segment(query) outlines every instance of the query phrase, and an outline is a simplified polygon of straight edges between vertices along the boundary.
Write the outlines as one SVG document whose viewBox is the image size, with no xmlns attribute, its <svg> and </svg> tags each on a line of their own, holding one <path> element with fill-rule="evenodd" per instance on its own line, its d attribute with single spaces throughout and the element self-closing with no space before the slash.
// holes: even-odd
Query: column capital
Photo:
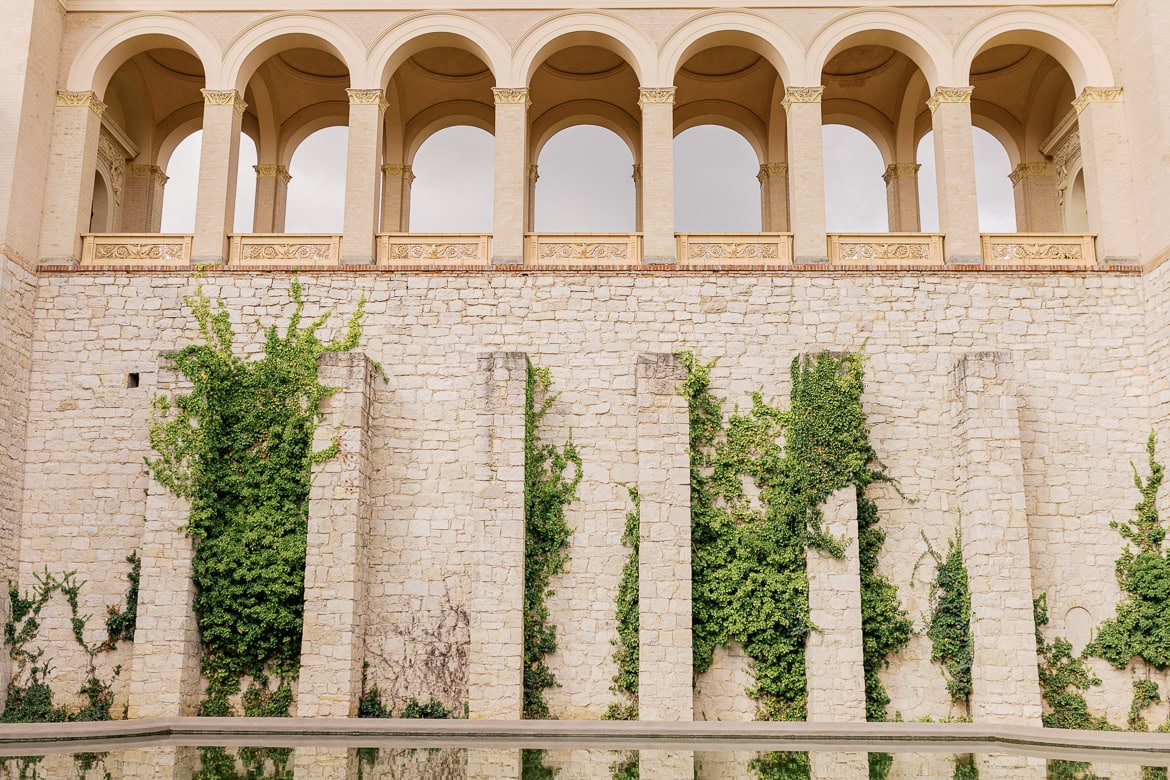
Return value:
<svg viewBox="0 0 1170 780">
<path fill-rule="evenodd" d="M 813 86 L 811 87 L 787 87 L 785 91 L 785 95 L 781 102 L 782 107 L 787 111 L 792 104 L 801 103 L 821 104 L 824 90 L 824 86 Z"/>
<path fill-rule="evenodd" d="M 204 102 L 205 106 L 209 106 L 232 105 L 238 115 L 243 116 L 248 105 L 244 100 L 241 94 L 236 90 L 214 90 L 202 89 L 201 92 L 204 98 Z"/>
<path fill-rule="evenodd" d="M 492 89 L 495 105 L 505 105 L 520 104 L 526 106 L 530 106 L 531 102 L 528 88 L 501 88 L 497 87 Z"/>
<path fill-rule="evenodd" d="M 271 178 L 278 179 L 283 183 L 287 184 L 292 178 L 286 166 L 275 164 L 258 164 L 253 167 L 258 178 Z"/>
<path fill-rule="evenodd" d="M 673 105 L 675 102 L 676 88 L 672 86 L 668 87 L 643 87 L 639 89 L 639 95 L 638 106 L 644 106 L 647 104 L 668 104 Z"/>
<path fill-rule="evenodd" d="M 387 163 L 382 166 L 383 175 L 388 177 L 405 179 L 412 182 L 415 178 L 411 166 L 399 163 Z"/>
<path fill-rule="evenodd" d="M 346 89 L 350 105 L 367 105 L 378 106 L 383 113 L 388 109 L 389 104 L 385 97 L 383 89 Z"/>
<path fill-rule="evenodd" d="M 635 163 L 632 167 L 632 177 L 635 182 L 640 182 L 642 178 L 642 164 Z"/>
<path fill-rule="evenodd" d="M 94 91 L 71 91 L 59 90 L 57 94 L 56 105 L 66 107 L 88 107 L 96 116 L 101 117 L 104 113 L 107 107 L 97 96 Z"/>
<path fill-rule="evenodd" d="M 164 183 L 170 179 L 159 166 L 148 164 L 131 164 L 126 166 L 126 176 L 137 178 L 150 178 L 160 183 Z"/>
<path fill-rule="evenodd" d="M 756 178 L 762 183 L 766 180 L 772 177 L 787 177 L 789 168 L 787 163 L 766 163 L 760 165 L 759 171 Z"/>
<path fill-rule="evenodd" d="M 1010 173 L 1009 178 L 1013 185 L 1018 184 L 1023 179 L 1032 177 L 1051 176 L 1055 176 L 1055 170 L 1051 163 L 1044 161 L 1037 162 L 1023 162 L 1017 165 Z"/>
<path fill-rule="evenodd" d="M 921 165 L 914 163 L 891 163 L 886 169 L 883 175 L 883 179 L 888 186 L 892 180 L 901 177 L 916 177 L 920 171 Z"/>
<path fill-rule="evenodd" d="M 1072 103 L 1076 113 L 1081 114 L 1091 103 L 1118 103 L 1122 101 L 1123 87 L 1085 87 L 1080 94 Z"/>
<path fill-rule="evenodd" d="M 941 86 L 936 88 L 933 94 L 927 101 L 927 105 L 933 114 L 941 104 L 947 103 L 970 104 L 974 88 L 970 86 L 952 87 Z"/>
<path fill-rule="evenodd" d="M 531 182 L 536 182 L 539 178 L 539 170 L 537 164 L 529 164 L 526 169 L 526 173 L 527 179 Z"/>
</svg>

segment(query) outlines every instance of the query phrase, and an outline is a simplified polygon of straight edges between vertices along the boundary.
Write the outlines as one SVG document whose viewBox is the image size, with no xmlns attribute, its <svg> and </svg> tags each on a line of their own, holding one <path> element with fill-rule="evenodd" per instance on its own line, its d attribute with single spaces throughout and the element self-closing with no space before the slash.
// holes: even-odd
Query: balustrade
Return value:
<svg viewBox="0 0 1170 780">
<path fill-rule="evenodd" d="M 126 233 L 110 234 L 87 233 L 82 235 L 82 254 L 80 262 L 81 266 L 104 265 L 157 265 L 161 266 L 186 265 L 191 262 L 193 236 L 176 234 L 130 234 Z"/>
<path fill-rule="evenodd" d="M 677 236 L 678 262 L 690 264 L 747 265 L 773 264 L 791 265 L 793 261 L 793 237 L 791 233 L 682 233 Z"/>
<path fill-rule="evenodd" d="M 229 265 L 234 266 L 328 267 L 340 265 L 342 235 L 338 234 L 232 234 L 230 238 Z"/>
<path fill-rule="evenodd" d="M 880 233 L 870 234 L 848 233 L 837 233 L 828 235 L 829 263 L 834 266 L 871 265 L 942 265 L 946 262 L 943 250 L 943 235 L 935 233 Z"/>
<path fill-rule="evenodd" d="M 983 234 L 981 238 L 984 262 L 989 265 L 1031 265 L 1035 266 L 1070 265 L 1091 267 L 1096 265 L 1095 236 L 1090 234 L 1063 234 L 1023 233 L 1019 234 Z"/>
<path fill-rule="evenodd" d="M 642 237 L 641 233 L 621 234 L 604 234 L 536 233 L 526 235 L 526 265 L 615 266 L 638 265 L 642 263 Z"/>
<path fill-rule="evenodd" d="M 430 234 L 382 233 L 377 236 L 377 261 L 379 266 L 451 265 L 468 266 L 484 266 L 490 263 L 492 236 L 488 234 Z"/>
</svg>

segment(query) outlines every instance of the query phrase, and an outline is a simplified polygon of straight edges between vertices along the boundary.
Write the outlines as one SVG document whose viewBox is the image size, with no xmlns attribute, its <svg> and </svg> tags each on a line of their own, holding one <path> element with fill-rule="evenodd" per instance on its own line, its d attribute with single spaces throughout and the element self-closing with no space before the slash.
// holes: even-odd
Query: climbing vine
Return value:
<svg viewBox="0 0 1170 780">
<path fill-rule="evenodd" d="M 876 506 L 864 493 L 873 482 L 888 480 L 870 444 L 861 400 L 864 366 L 860 355 L 835 356 L 826 352 L 793 360 L 789 411 L 780 411 L 755 392 L 749 412 L 732 414 L 724 426 L 722 403 L 710 390 L 710 363 L 704 364 L 691 353 L 679 353 L 689 372 L 682 389 L 690 413 L 694 667 L 696 675 L 709 669 L 715 647 L 738 641 L 752 660 L 756 683 L 747 691 L 758 703 L 757 717 L 772 720 L 803 720 L 807 705 L 804 647 L 810 632 L 806 549 L 818 549 L 839 557 L 844 552 L 841 540 L 831 538 L 824 529 L 820 506 L 834 491 L 851 485 L 857 492 L 867 710 L 869 719 L 883 719 L 888 698 L 877 672 L 910 638 L 911 622 L 899 603 L 895 586 L 877 572 L 877 559 L 884 541 Z"/>
<path fill-rule="evenodd" d="M 930 608 L 927 618 L 927 634 L 932 646 L 931 661 L 941 665 L 948 692 L 953 702 L 967 709 L 972 690 L 973 647 L 971 633 L 971 599 L 967 571 L 962 557 L 961 536 L 957 531 L 955 537 L 949 540 L 947 553 L 944 557 L 932 547 L 924 532 L 922 536 L 927 548 L 927 553 L 935 562 L 935 577 L 931 584 L 929 600 Z"/>
<path fill-rule="evenodd" d="M 247 679 L 240 701 L 244 716 L 286 717 L 293 702 L 293 683 L 299 671 L 310 468 L 336 454 L 336 443 L 320 452 L 312 451 L 313 432 L 320 418 L 319 403 L 336 391 L 318 382 L 318 359 L 323 353 L 351 351 L 360 341 L 364 296 L 340 340 L 324 343 L 317 336 L 329 313 L 304 325 L 302 287 L 295 280 L 290 288 L 294 309 L 283 335 L 274 325 L 266 330 L 262 357 L 248 361 L 233 352 L 234 331 L 223 303 L 214 309 L 200 288 L 184 301 L 192 311 L 204 343 L 189 345 L 169 356 L 170 366 L 189 380 L 193 390 L 172 400 L 155 396 L 155 419 L 148 438 L 157 455 L 146 463 L 156 480 L 175 495 L 191 501 L 186 531 L 193 541 L 194 608 L 202 644 L 201 668 L 208 685 L 198 714 L 205 716 L 236 715 L 233 700 Z M 288 775 L 288 750 L 240 749 L 246 771 L 261 772 L 269 764 L 277 777 Z M 205 748 L 202 778 L 234 777 L 234 759 L 221 748 Z"/>
<path fill-rule="evenodd" d="M 615 702 L 610 704 L 603 718 L 609 720 L 638 720 L 639 652 L 639 558 L 640 498 L 637 486 L 629 486 L 627 491 L 634 508 L 626 514 L 626 519 L 621 542 L 631 549 L 623 568 L 616 599 L 617 638 L 614 642 L 616 649 L 613 655 L 618 670 L 610 690 L 624 698 L 625 702 Z"/>
<path fill-rule="evenodd" d="M 529 365 L 526 384 L 525 417 L 525 577 L 524 612 L 523 717 L 528 718 L 548 718 L 550 714 L 543 692 L 558 683 L 545 661 L 546 656 L 556 650 L 556 626 L 550 622 L 547 599 L 553 592 L 550 587 L 552 578 L 561 572 L 568 560 L 568 548 L 571 531 L 565 519 L 565 507 L 575 499 L 582 472 L 582 460 L 571 439 L 561 447 L 543 441 L 538 434 L 540 424 L 557 396 L 550 393 L 551 377 L 548 369 Z"/>
<path fill-rule="evenodd" d="M 1118 730 L 1106 717 L 1094 715 L 1089 711 L 1083 692 L 1102 683 L 1082 658 L 1073 654 L 1071 643 L 1063 637 L 1057 637 L 1051 643 L 1046 640 L 1041 629 L 1049 623 L 1046 594 L 1041 594 L 1034 602 L 1034 611 L 1038 657 L 1038 674 L 1042 697 L 1048 711 L 1041 717 L 1044 727 L 1072 729 Z"/>
</svg>

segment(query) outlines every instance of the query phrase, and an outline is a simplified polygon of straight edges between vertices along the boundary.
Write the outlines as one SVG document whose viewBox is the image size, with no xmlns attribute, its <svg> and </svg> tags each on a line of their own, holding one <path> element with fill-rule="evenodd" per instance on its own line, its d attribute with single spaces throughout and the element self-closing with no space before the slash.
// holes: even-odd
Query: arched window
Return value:
<svg viewBox="0 0 1170 780">
<path fill-rule="evenodd" d="M 675 169 L 675 229 L 680 232 L 760 232 L 762 223 L 760 189 L 757 177 L 761 166 L 758 155 L 748 141 L 737 132 L 719 125 L 701 125 L 684 131 L 677 136 L 674 143 Z"/>
<path fill-rule="evenodd" d="M 164 190 L 161 224 L 161 233 L 193 233 L 195 228 L 196 208 L 203 131 L 199 130 L 187 136 L 175 147 L 168 160 L 165 173 L 168 178 Z M 256 185 L 255 180 L 256 150 L 254 142 L 246 134 L 241 136 L 237 180 L 237 188 L 235 216 L 235 232 L 249 232 L 252 228 Z"/>
<path fill-rule="evenodd" d="M 90 219 L 89 231 L 93 233 L 101 233 L 110 232 L 110 200 L 108 187 L 101 173 L 96 171 L 94 175 L 93 195 Z"/>
<path fill-rule="evenodd" d="M 423 143 L 414 157 L 412 168 L 415 179 L 411 186 L 409 230 L 418 233 L 492 233 L 494 193 L 494 139 L 489 132 L 470 126 L 454 126 L 436 132 Z"/>
<path fill-rule="evenodd" d="M 288 189 L 286 233 L 340 233 L 344 230 L 345 188 L 348 142 L 348 128 L 343 125 L 321 129 L 309 136 L 294 150 L 289 167 L 291 179 Z"/>
<path fill-rule="evenodd" d="M 876 145 L 868 136 L 852 127 L 830 124 L 823 127 L 825 179 L 826 221 L 827 231 L 833 233 L 844 232 L 879 233 L 888 231 L 888 208 L 883 176 L 885 167 L 881 153 Z"/>
<path fill-rule="evenodd" d="M 1011 161 L 1001 142 L 982 128 L 972 127 L 980 231 L 990 233 L 1011 233 L 1016 231 L 1015 201 L 1010 179 Z M 919 182 L 920 210 L 923 230 L 929 232 L 939 231 L 936 170 L 933 134 L 929 131 L 918 144 L 917 161 L 921 166 Z"/>
<path fill-rule="evenodd" d="M 536 189 L 535 228 L 536 232 L 605 232 L 628 233 L 636 230 L 635 184 L 633 177 L 633 159 L 628 146 L 616 133 L 598 126 L 580 125 L 561 130 L 549 140 L 541 151 L 538 162 L 539 177 Z"/>
</svg>

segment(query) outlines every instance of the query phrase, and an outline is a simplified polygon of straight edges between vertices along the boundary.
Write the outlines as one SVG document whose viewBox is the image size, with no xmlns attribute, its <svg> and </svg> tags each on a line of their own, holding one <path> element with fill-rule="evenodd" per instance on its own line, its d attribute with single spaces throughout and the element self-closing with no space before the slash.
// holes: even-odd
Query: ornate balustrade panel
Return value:
<svg viewBox="0 0 1170 780">
<path fill-rule="evenodd" d="M 193 236 L 173 234 L 83 234 L 81 266 L 106 265 L 148 265 L 169 266 L 190 264 Z"/>
<path fill-rule="evenodd" d="M 642 260 L 642 234 L 575 234 L 542 233 L 527 235 L 525 265 L 582 266 L 615 266 L 638 265 Z"/>
<path fill-rule="evenodd" d="M 491 236 L 484 234 L 423 234 L 392 233 L 377 235 L 378 265 L 386 267 L 432 265 L 484 266 L 490 263 Z"/>
<path fill-rule="evenodd" d="M 906 265 L 943 265 L 945 261 L 943 250 L 943 235 L 928 233 L 879 233 L 875 234 L 828 234 L 828 252 L 831 266 Z"/>
<path fill-rule="evenodd" d="M 982 254 L 986 265 L 1080 266 L 1092 267 L 1097 264 L 1094 234 L 1044 234 L 1024 233 L 1020 234 L 982 234 Z"/>
<path fill-rule="evenodd" d="M 259 266 L 306 267 L 327 267 L 339 265 L 341 236 L 334 234 L 233 234 L 230 238 L 229 265 L 238 267 Z"/>
<path fill-rule="evenodd" d="M 791 265 L 793 261 L 793 237 L 791 233 L 755 233 L 747 234 L 725 233 L 685 233 L 677 235 L 679 263 L 707 265 Z"/>
</svg>

